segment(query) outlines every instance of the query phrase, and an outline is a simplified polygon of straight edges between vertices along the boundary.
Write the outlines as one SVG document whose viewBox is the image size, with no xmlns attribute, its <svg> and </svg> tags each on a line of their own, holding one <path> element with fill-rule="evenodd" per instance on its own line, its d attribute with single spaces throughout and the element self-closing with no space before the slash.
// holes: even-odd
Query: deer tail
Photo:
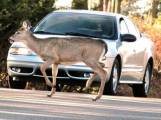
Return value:
<svg viewBox="0 0 161 120">
<path fill-rule="evenodd" d="M 100 41 L 103 45 L 105 50 L 103 56 L 107 53 L 108 49 L 107 43 L 103 40 L 100 40 Z"/>
</svg>

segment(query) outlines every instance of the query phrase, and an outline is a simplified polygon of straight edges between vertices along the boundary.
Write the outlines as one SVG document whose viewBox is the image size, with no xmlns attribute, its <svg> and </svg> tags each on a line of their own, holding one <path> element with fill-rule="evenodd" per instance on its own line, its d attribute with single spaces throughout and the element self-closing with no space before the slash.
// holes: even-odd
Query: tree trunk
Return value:
<svg viewBox="0 0 161 120">
<path fill-rule="evenodd" d="M 111 0 L 108 0 L 108 3 L 107 12 L 111 12 Z"/>
<path fill-rule="evenodd" d="M 111 12 L 113 12 L 114 14 L 115 6 L 115 0 L 112 0 L 111 8 Z"/>
<path fill-rule="evenodd" d="M 87 0 L 88 8 L 89 11 L 91 8 L 91 0 Z"/>
<path fill-rule="evenodd" d="M 119 0 L 115 0 L 115 13 L 119 13 L 118 12 Z"/>
<path fill-rule="evenodd" d="M 123 0 L 118 0 L 118 13 L 121 13 L 121 1 Z"/>
<path fill-rule="evenodd" d="M 98 10 L 101 11 L 103 11 L 103 0 L 99 0 L 99 4 L 100 6 Z"/>
<path fill-rule="evenodd" d="M 152 10 L 151 14 L 150 23 L 153 24 L 153 18 L 155 18 L 155 9 L 156 5 L 154 4 L 156 4 L 156 0 L 152 0 Z"/>
<path fill-rule="evenodd" d="M 106 12 L 107 12 L 107 0 L 103 0 L 103 11 Z"/>
</svg>

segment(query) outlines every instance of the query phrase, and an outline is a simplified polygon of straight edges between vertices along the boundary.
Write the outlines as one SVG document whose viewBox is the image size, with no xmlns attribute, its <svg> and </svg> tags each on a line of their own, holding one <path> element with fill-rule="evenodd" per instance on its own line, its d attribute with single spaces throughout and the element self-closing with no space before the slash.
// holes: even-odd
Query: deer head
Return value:
<svg viewBox="0 0 161 120">
<path fill-rule="evenodd" d="M 27 39 L 28 34 L 30 34 L 30 32 L 29 28 L 31 24 L 29 20 L 27 20 L 23 22 L 23 26 L 16 31 L 15 34 L 14 34 L 9 38 L 9 42 L 11 43 L 16 42 L 22 42 Z"/>
</svg>

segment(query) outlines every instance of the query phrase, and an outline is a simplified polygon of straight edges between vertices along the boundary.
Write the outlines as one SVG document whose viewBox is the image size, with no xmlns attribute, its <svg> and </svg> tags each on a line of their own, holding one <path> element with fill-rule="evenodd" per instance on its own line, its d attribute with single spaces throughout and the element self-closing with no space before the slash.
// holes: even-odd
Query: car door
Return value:
<svg viewBox="0 0 161 120">
<path fill-rule="evenodd" d="M 127 84 L 127 81 L 132 82 L 141 81 L 142 69 L 141 63 L 140 62 L 143 57 L 144 56 L 140 56 L 142 54 L 142 50 L 140 48 L 139 49 L 140 45 L 138 47 L 139 40 L 140 39 L 138 35 L 138 31 L 136 29 L 135 24 L 134 26 L 133 22 L 129 21 L 129 19 L 128 18 L 125 22 L 125 20 L 123 20 L 127 18 L 122 19 L 120 19 L 120 33 L 122 34 L 129 33 L 135 35 L 137 39 L 135 42 L 122 42 L 122 46 L 118 49 L 121 51 L 122 57 L 122 71 L 121 75 L 120 82 L 126 82 Z M 139 55 L 140 57 L 139 59 L 138 57 Z M 126 29 L 128 30 L 125 30 Z"/>
<path fill-rule="evenodd" d="M 129 30 L 130 34 L 131 34 L 135 35 L 137 39 L 133 47 L 135 52 L 135 60 L 136 72 L 138 76 L 139 78 L 140 76 L 140 82 L 142 79 L 142 73 L 144 73 L 143 68 L 144 62 L 144 58 L 146 50 L 146 43 L 143 42 L 145 41 L 143 41 L 140 33 L 137 27 L 136 26 L 130 19 L 126 18 L 125 21 Z"/>
</svg>

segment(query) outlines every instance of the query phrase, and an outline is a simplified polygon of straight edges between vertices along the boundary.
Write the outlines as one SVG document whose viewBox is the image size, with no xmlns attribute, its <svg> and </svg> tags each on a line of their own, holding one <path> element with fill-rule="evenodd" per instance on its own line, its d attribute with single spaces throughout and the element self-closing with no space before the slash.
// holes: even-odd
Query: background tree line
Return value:
<svg viewBox="0 0 161 120">
<path fill-rule="evenodd" d="M 24 20 L 28 19 L 30 20 L 32 25 L 34 26 L 46 15 L 52 11 L 56 9 L 52 7 L 55 2 L 55 0 L 0 0 L 0 85 L 6 78 L 7 73 L 6 66 L 6 61 L 9 48 L 12 45 L 8 42 L 8 38 L 17 31 L 17 29 L 21 27 Z"/>
<path fill-rule="evenodd" d="M 136 3 L 142 0 L 94 0 L 97 1 L 97 4 L 94 5 L 94 7 L 90 7 L 91 10 L 98 10 L 106 12 L 119 13 L 126 15 L 128 15 L 132 13 L 134 14 L 132 15 L 138 17 L 143 15 L 143 14 L 147 16 L 146 18 L 148 19 L 151 24 L 153 23 L 153 19 L 158 17 L 158 12 L 161 12 L 161 0 L 155 0 L 147 1 L 147 7 L 150 6 L 151 6 L 151 8 L 147 10 L 143 11 L 145 12 L 141 14 L 140 13 L 136 11 L 140 9 L 141 9 Z M 93 4 L 93 0 L 73 0 L 72 5 L 72 9 L 85 9 L 85 10 L 89 9 L 89 4 L 90 6 L 92 2 Z"/>
<path fill-rule="evenodd" d="M 6 57 L 8 49 L 10 45 L 8 41 L 7 40 L 21 25 L 22 27 L 22 22 L 27 19 L 28 19 L 31 21 L 32 25 L 36 25 L 38 21 L 39 21 L 47 14 L 53 10 L 55 9 L 51 7 L 54 5 L 52 4 L 56 1 L 54 0 L 16 0 L 0 0 L 0 61 L 6 60 Z"/>
</svg>

